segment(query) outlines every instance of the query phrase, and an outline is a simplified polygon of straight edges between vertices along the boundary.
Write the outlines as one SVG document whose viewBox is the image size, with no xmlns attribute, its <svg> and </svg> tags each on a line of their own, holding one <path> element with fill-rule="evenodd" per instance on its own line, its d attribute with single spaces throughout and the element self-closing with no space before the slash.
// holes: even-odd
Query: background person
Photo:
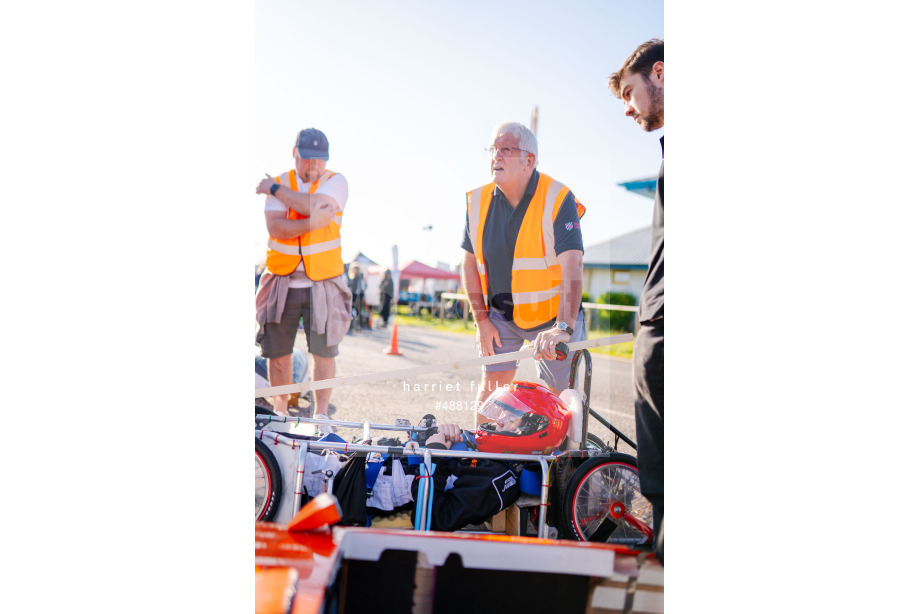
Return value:
<svg viewBox="0 0 920 614">
<path fill-rule="evenodd" d="M 269 380 L 272 386 L 290 384 L 292 375 L 291 356 L 299 323 L 302 317 L 309 352 L 313 357 L 313 380 L 318 381 L 334 377 L 338 345 L 346 333 L 351 320 L 351 294 L 345 282 L 340 233 L 343 212 L 348 196 L 348 185 L 343 175 L 326 169 L 329 152 L 328 140 L 321 131 L 309 127 L 298 134 L 293 151 L 295 168 L 277 177 L 266 176 L 258 185 L 255 192 L 266 195 L 265 216 L 269 237 L 266 264 L 256 297 L 257 319 L 260 326 L 257 339 L 268 362 Z M 315 417 L 327 418 L 331 389 L 315 390 Z M 273 395 L 274 412 L 286 415 L 287 395 Z"/>
<path fill-rule="evenodd" d="M 351 276 L 348 283 L 352 296 L 353 305 L 356 316 L 352 324 L 352 328 L 356 328 L 361 331 L 364 327 L 365 309 L 365 293 L 367 284 L 358 264 L 354 264 L 351 269 Z"/>
<path fill-rule="evenodd" d="M 583 241 L 579 221 L 585 210 L 567 187 L 537 170 L 537 140 L 529 129 L 519 123 L 503 123 L 495 128 L 490 149 L 492 182 L 467 193 L 467 218 L 462 245 L 465 252 L 462 266 L 463 282 L 477 327 L 477 341 L 481 357 L 520 350 L 524 340 L 533 341 L 535 354 L 543 358 L 537 362 L 539 375 L 556 394 L 567 387 L 572 359 L 571 353 L 564 361 L 556 361 L 553 348 L 556 343 L 587 339 L 581 306 Z M 481 403 L 496 389 L 512 382 L 518 363 L 510 362 L 483 366 L 483 379 L 477 401 Z M 477 424 L 486 420 L 477 414 Z"/>
<path fill-rule="evenodd" d="M 657 556 L 663 563 L 664 473 L 664 437 L 663 432 L 664 402 L 664 136 L 660 138 L 662 158 L 657 184 L 652 229 L 652 241 L 649 268 L 640 299 L 638 317 L 640 325 L 634 344 L 635 413 L 636 417 L 638 466 L 642 494 L 652 503 Z M 664 42 L 659 39 L 652 39 L 642 44 L 629 56 L 620 69 L 609 77 L 609 88 L 613 94 L 624 102 L 626 116 L 635 120 L 644 131 L 651 131 L 664 127 Z"/>
<path fill-rule="evenodd" d="M 383 327 L 387 327 L 390 313 L 390 308 L 394 289 L 391 273 L 388 269 L 384 271 L 384 276 L 379 288 L 380 294 L 381 304 L 379 313 L 381 317 Z"/>
</svg>

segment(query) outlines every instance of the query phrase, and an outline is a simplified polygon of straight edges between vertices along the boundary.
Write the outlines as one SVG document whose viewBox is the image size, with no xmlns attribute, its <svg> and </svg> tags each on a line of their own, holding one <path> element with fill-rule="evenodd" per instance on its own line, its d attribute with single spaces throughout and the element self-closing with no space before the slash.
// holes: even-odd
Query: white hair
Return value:
<svg viewBox="0 0 920 614">
<path fill-rule="evenodd" d="M 504 122 L 495 127 L 492 138 L 493 142 L 500 135 L 505 134 L 513 137 L 518 141 L 519 148 L 535 156 L 535 168 L 538 155 L 538 147 L 536 137 L 530 129 L 520 123 L 514 122 Z"/>
</svg>

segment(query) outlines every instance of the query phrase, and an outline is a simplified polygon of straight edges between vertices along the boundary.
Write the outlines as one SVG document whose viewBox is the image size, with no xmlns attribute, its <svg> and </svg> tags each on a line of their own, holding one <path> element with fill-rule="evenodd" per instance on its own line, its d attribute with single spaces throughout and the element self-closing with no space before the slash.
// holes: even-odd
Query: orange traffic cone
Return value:
<svg viewBox="0 0 920 614">
<path fill-rule="evenodd" d="M 398 344 L 397 335 L 398 325 L 394 324 L 393 332 L 391 336 L 390 347 L 382 352 L 390 355 L 402 355 L 398 348 Z"/>
</svg>

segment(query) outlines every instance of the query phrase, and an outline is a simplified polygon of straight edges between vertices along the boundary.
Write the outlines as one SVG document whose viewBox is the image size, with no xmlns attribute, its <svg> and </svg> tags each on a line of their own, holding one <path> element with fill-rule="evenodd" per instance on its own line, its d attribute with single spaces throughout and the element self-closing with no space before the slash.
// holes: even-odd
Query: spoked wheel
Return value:
<svg viewBox="0 0 920 614">
<path fill-rule="evenodd" d="M 269 521 L 274 517 L 281 499 L 282 486 L 281 473 L 277 462 L 266 445 L 256 437 L 255 442 L 255 521 Z"/>
<path fill-rule="evenodd" d="M 562 531 L 570 539 L 628 545 L 652 543 L 652 505 L 640 492 L 635 458 L 624 454 L 613 453 L 590 459 L 579 467 L 568 484 L 562 503 L 563 524 Z"/>
</svg>

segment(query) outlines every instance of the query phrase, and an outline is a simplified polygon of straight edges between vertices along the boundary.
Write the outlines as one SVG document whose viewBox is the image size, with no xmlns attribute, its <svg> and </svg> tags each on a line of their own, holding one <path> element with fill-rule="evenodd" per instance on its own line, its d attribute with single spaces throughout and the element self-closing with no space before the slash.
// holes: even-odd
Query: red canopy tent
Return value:
<svg viewBox="0 0 920 614">
<path fill-rule="evenodd" d="M 458 274 L 428 266 L 414 259 L 411 263 L 400 265 L 400 277 L 403 279 L 443 279 L 459 281 L 462 277 Z"/>
<path fill-rule="evenodd" d="M 462 277 L 458 274 L 428 266 L 416 260 L 407 263 L 401 264 L 399 268 L 400 279 L 442 279 L 460 281 Z M 380 273 L 388 267 L 378 265 L 367 268 L 370 273 Z"/>
</svg>

